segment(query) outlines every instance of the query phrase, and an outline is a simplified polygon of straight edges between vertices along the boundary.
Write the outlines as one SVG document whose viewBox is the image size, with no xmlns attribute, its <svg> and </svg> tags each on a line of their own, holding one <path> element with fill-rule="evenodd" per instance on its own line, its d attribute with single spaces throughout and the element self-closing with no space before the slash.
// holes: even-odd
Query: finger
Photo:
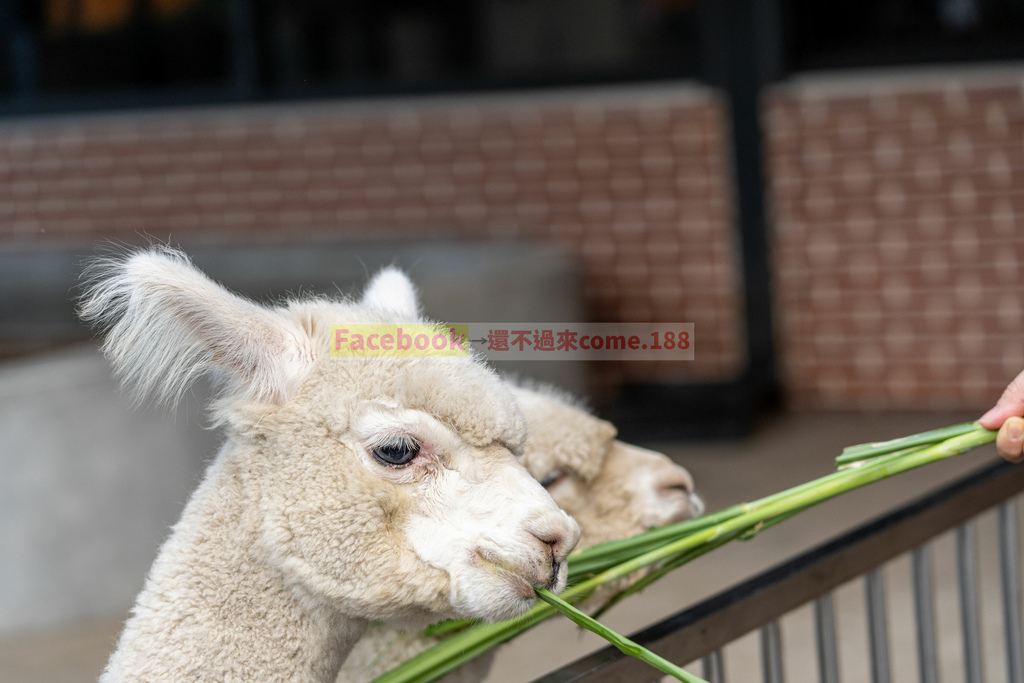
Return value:
<svg viewBox="0 0 1024 683">
<path fill-rule="evenodd" d="M 1004 423 L 998 432 L 996 444 L 999 454 L 1004 458 L 1012 462 L 1018 462 L 1024 459 L 1024 419 L 1017 417 L 1010 417 Z"/>
<path fill-rule="evenodd" d="M 1003 393 L 996 405 L 978 420 L 984 428 L 991 429 L 999 429 L 1009 417 L 1024 415 L 1024 372 L 1021 372 L 1009 385 Z"/>
<path fill-rule="evenodd" d="M 1024 412 L 1024 402 L 1018 403 L 1020 404 L 1007 402 L 998 404 L 987 412 L 979 419 L 979 423 L 987 429 L 1000 429 L 1005 423 L 1008 418 L 1021 416 Z"/>
</svg>

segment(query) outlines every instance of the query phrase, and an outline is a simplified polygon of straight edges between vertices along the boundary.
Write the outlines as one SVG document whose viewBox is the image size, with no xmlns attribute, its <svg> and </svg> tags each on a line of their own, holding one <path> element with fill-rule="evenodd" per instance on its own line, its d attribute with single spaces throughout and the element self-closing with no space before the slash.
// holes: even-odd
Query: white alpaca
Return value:
<svg viewBox="0 0 1024 683">
<path fill-rule="evenodd" d="M 582 533 L 579 546 L 583 547 L 636 534 L 651 528 L 701 514 L 705 506 L 693 492 L 693 481 L 689 473 L 662 454 L 627 444 L 615 439 L 616 431 L 612 425 L 589 414 L 568 397 L 546 387 L 513 387 L 527 423 L 528 433 L 521 460 L 532 475 L 545 484 L 557 504 L 578 521 Z M 338 683 L 367 683 L 391 668 L 437 643 L 439 639 L 380 625 L 373 625 L 353 650 L 338 676 Z M 486 677 L 493 660 L 493 652 L 479 657 L 443 679 L 444 683 L 478 683 Z M 643 574 L 639 573 L 617 584 L 613 589 L 621 589 Z M 604 590 L 594 597 L 596 602 L 610 596 L 611 590 Z"/>
<path fill-rule="evenodd" d="M 212 417 L 226 428 L 227 439 L 155 561 L 101 681 L 333 681 L 344 658 L 372 620 L 422 624 L 448 616 L 471 616 L 493 621 L 518 615 L 534 604 L 533 587 L 564 588 L 566 556 L 578 540 L 578 527 L 514 458 L 524 439 L 523 419 L 507 387 L 478 361 L 461 358 L 331 358 L 328 354 L 331 323 L 410 323 L 420 319 L 413 286 L 397 271 L 386 271 L 373 282 L 362 303 L 324 300 L 293 301 L 271 309 L 231 294 L 194 268 L 182 254 L 166 248 L 97 262 L 80 311 L 83 317 L 108 329 L 104 349 L 122 380 L 136 391 L 174 400 L 197 375 L 213 370 L 223 380 Z"/>
</svg>

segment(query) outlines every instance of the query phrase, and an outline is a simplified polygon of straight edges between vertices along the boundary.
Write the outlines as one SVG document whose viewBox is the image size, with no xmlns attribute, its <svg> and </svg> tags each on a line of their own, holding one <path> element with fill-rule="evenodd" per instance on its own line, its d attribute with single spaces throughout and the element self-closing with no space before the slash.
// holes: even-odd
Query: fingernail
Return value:
<svg viewBox="0 0 1024 683">
<path fill-rule="evenodd" d="M 1024 423 L 1020 420 L 1014 419 L 1008 427 L 1008 435 L 1011 439 L 1016 440 L 1020 439 L 1024 433 Z"/>
</svg>

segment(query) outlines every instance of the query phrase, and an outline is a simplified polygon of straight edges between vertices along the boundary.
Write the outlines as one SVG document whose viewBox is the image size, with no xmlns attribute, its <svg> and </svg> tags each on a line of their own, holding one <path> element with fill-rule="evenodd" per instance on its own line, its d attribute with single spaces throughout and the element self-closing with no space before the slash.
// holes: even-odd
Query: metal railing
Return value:
<svg viewBox="0 0 1024 683">
<path fill-rule="evenodd" d="M 1017 519 L 1014 496 L 1024 491 L 1024 467 L 997 463 L 917 500 L 634 634 L 630 637 L 673 662 L 702 662 L 702 676 L 711 683 L 725 683 L 722 648 L 754 630 L 760 629 L 761 679 L 766 683 L 783 683 L 781 618 L 794 609 L 813 603 L 818 680 L 822 683 L 838 683 L 840 676 L 833 591 L 849 581 L 863 577 L 872 683 L 890 682 L 889 632 L 882 565 L 899 556 L 910 552 L 919 681 L 937 683 L 939 667 L 930 545 L 930 539 L 954 529 L 965 682 L 979 683 L 983 680 L 981 624 L 974 517 L 995 507 L 1000 569 L 1000 583 L 1008 683 L 1024 683 L 1024 655 L 1022 651 L 1021 583 Z M 657 673 L 638 660 L 626 656 L 612 647 L 607 647 L 538 679 L 535 683 L 635 683 L 660 679 Z"/>
</svg>

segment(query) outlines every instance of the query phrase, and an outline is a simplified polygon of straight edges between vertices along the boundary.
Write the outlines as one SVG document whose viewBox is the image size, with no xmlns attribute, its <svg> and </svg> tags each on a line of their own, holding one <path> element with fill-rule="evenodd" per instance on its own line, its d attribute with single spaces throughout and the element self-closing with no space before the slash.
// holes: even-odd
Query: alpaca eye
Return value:
<svg viewBox="0 0 1024 683">
<path fill-rule="evenodd" d="M 373 455 L 381 463 L 387 465 L 398 466 L 405 465 L 412 461 L 418 454 L 420 450 L 420 446 L 415 440 L 403 440 L 379 445 L 372 448 Z"/>
<path fill-rule="evenodd" d="M 554 470 L 546 476 L 540 481 L 541 485 L 545 488 L 549 488 L 562 480 L 567 474 L 561 470 Z"/>
</svg>

